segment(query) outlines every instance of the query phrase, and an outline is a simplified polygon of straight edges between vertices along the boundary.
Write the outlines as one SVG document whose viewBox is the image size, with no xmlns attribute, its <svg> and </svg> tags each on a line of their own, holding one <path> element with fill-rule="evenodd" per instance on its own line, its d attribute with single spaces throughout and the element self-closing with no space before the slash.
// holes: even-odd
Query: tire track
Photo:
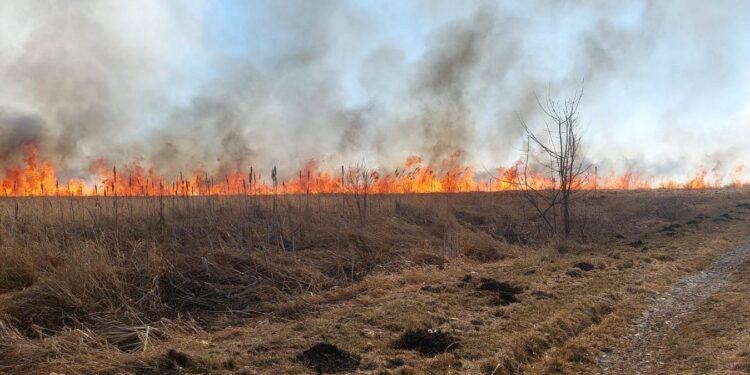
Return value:
<svg viewBox="0 0 750 375">
<path fill-rule="evenodd" d="M 627 347 L 623 351 L 602 354 L 597 360 L 598 374 L 637 374 L 648 373 L 650 369 L 659 364 L 658 351 L 666 336 L 690 314 L 694 311 L 697 306 L 724 286 L 737 268 L 750 254 L 750 243 L 746 242 L 733 248 L 719 256 L 713 263 L 706 268 L 683 278 L 677 282 L 667 291 L 656 297 L 642 315 L 634 321 L 634 332 L 629 335 Z"/>
</svg>

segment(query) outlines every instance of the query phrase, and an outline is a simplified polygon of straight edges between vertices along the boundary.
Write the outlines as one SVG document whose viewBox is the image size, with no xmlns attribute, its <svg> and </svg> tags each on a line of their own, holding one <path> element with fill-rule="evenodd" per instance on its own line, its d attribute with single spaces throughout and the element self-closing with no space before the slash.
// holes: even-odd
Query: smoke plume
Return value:
<svg viewBox="0 0 750 375">
<path fill-rule="evenodd" d="M 537 97 L 570 95 L 585 81 L 581 120 L 588 159 L 600 166 L 620 170 L 636 165 L 647 173 L 671 175 L 696 166 L 729 170 L 750 156 L 739 140 L 748 135 L 747 70 L 742 63 L 750 52 L 740 10 L 748 7 L 744 2 L 650 1 L 595 3 L 575 1 L 487 2 L 428 1 L 406 5 L 305 1 L 228 3 L 200 2 L 179 5 L 164 1 L 82 1 L 10 0 L 0 6 L 0 165 L 17 164 L 25 144 L 36 144 L 42 156 L 70 174 L 81 174 L 99 157 L 112 164 L 136 161 L 165 173 L 191 172 L 197 168 L 219 174 L 252 166 L 269 169 L 275 164 L 288 175 L 312 157 L 332 166 L 364 161 L 380 168 L 396 168 L 410 155 L 419 155 L 436 166 L 460 153 L 461 162 L 491 169 L 517 160 L 521 141 L 520 117 L 534 126 L 541 125 Z"/>
</svg>

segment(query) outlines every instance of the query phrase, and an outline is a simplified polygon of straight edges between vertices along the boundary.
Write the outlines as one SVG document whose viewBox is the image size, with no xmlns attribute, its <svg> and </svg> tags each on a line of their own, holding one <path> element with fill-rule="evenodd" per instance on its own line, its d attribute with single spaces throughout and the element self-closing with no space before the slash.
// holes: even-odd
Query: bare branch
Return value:
<svg viewBox="0 0 750 375">
<path fill-rule="evenodd" d="M 535 94 L 538 106 L 545 117 L 541 133 L 535 133 L 522 117 L 520 123 L 527 137 L 523 161 L 523 174 L 517 174 L 518 185 L 541 218 L 553 231 L 556 227 L 555 223 L 550 221 L 548 214 L 556 212 L 557 206 L 561 206 L 566 237 L 570 232 L 570 207 L 571 195 L 583 188 L 587 180 L 590 165 L 582 161 L 580 147 L 582 138 L 578 131 L 578 113 L 583 95 L 582 85 L 573 96 L 563 101 L 553 99 L 548 95 L 544 102 Z M 530 182 L 529 170 L 533 165 L 529 163 L 533 153 L 543 155 L 546 161 L 537 161 L 533 166 L 545 171 L 543 175 L 549 175 L 551 182 L 545 182 L 541 189 Z"/>
</svg>

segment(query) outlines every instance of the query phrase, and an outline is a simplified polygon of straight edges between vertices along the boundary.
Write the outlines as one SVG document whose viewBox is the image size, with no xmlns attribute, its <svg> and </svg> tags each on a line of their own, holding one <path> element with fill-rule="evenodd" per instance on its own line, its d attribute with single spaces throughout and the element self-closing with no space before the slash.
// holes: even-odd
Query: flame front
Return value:
<svg viewBox="0 0 750 375">
<path fill-rule="evenodd" d="M 5 175 L 0 184 L 0 193 L 7 197 L 28 196 L 182 196 L 300 194 L 343 193 L 388 194 L 476 192 L 494 192 L 520 189 L 519 180 L 536 189 L 555 188 L 555 180 L 541 173 L 530 171 L 523 172 L 523 164 L 519 162 L 507 168 L 497 168 L 492 175 L 479 178 L 472 167 L 460 164 L 461 154 L 457 152 L 440 166 L 426 165 L 419 156 L 408 157 L 403 166 L 388 174 L 359 167 L 342 167 L 337 171 L 323 171 L 314 159 L 302 167 L 295 177 L 287 180 L 267 179 L 257 169 L 250 167 L 248 171 L 238 171 L 222 176 L 213 176 L 198 168 L 189 175 L 180 174 L 170 179 L 158 173 L 153 168 L 147 170 L 137 161 L 122 167 L 110 167 L 102 160 L 97 160 L 91 168 L 97 176 L 94 183 L 88 183 L 82 179 L 58 180 L 54 166 L 45 160 L 40 160 L 36 146 L 27 145 L 22 166 L 5 168 Z M 624 190 L 661 188 L 666 189 L 701 189 L 722 187 L 723 177 L 715 170 L 710 173 L 702 169 L 683 181 L 659 180 L 629 170 L 621 175 L 612 174 L 601 176 L 594 171 L 582 176 L 576 184 L 587 190 L 599 189 Z M 741 187 L 747 183 L 743 176 L 744 166 L 737 166 L 728 177 L 727 187 Z"/>
</svg>

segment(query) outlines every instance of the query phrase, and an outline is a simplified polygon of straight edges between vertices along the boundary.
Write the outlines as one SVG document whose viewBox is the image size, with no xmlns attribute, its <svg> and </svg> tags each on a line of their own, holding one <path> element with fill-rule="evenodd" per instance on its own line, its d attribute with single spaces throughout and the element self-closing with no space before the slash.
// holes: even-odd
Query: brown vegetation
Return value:
<svg viewBox="0 0 750 375">
<path fill-rule="evenodd" d="M 25 198 L 0 200 L 0 371 L 15 373 L 60 373 L 260 372 L 271 367 L 297 373 L 309 367 L 294 359 L 317 342 L 331 342 L 358 359 L 359 371 L 400 368 L 431 372 L 461 366 L 498 374 L 516 371 L 539 361 L 541 353 L 557 350 L 614 311 L 622 297 L 611 283 L 633 276 L 632 268 L 663 272 L 650 264 L 692 259 L 689 251 L 673 252 L 663 241 L 680 241 L 741 223 L 744 209 L 735 205 L 750 200 L 748 192 L 735 190 L 676 191 L 590 192 L 572 207 L 573 225 L 569 239 L 552 238 L 520 192 L 386 196 L 374 195 L 340 196 L 93 198 Z M 369 353 L 392 353 L 399 335 L 431 329 L 455 336 L 460 345 L 428 358 L 410 355 L 374 357 Z M 245 338 L 242 355 L 223 349 L 201 354 L 200 341 L 218 341 L 240 327 L 251 329 L 258 342 Z M 502 344 L 474 335 L 462 335 L 470 328 L 477 332 L 492 328 L 508 334 Z M 584 363 L 592 357 L 588 347 L 561 355 L 569 363 Z M 454 317 L 467 326 L 457 331 L 449 321 L 450 309 L 473 309 Z M 572 268 L 582 273 L 580 279 L 564 276 Z M 447 305 L 434 305 L 426 301 L 436 299 Z M 225 337 L 223 341 L 236 343 L 235 338 Z M 679 271 L 663 268 L 669 274 Z"/>
</svg>

